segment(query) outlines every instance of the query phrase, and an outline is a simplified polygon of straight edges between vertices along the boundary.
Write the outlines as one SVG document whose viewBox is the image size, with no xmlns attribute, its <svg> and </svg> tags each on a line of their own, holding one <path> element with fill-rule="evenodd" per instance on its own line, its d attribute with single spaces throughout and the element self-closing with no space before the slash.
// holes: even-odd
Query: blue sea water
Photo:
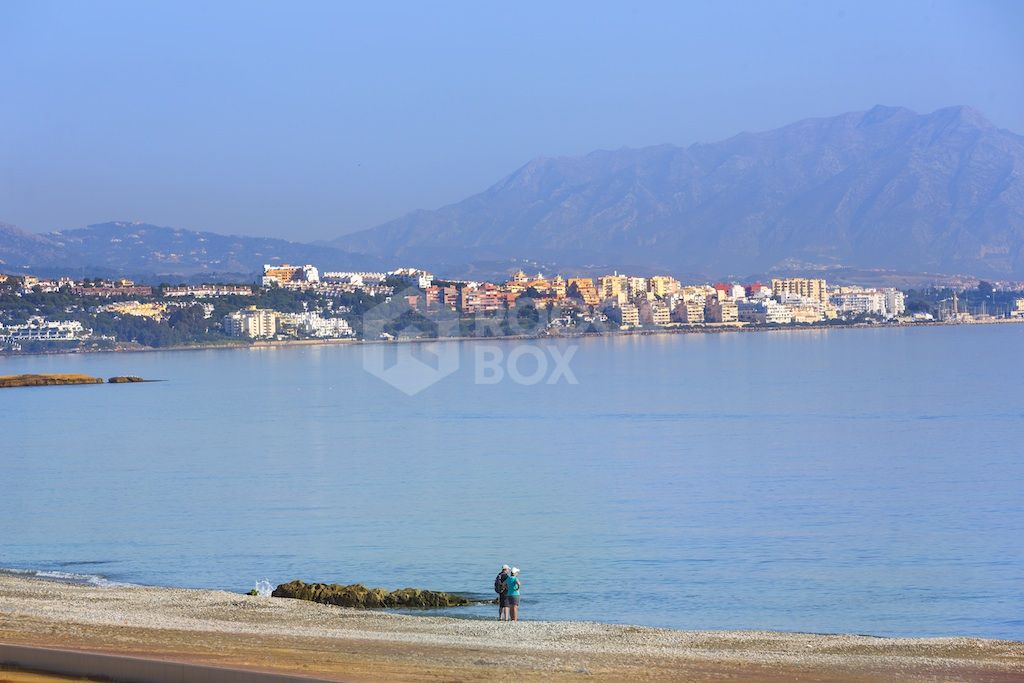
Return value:
<svg viewBox="0 0 1024 683">
<path fill-rule="evenodd" d="M 104 376 L 135 373 L 165 383 L 0 390 L 0 567 L 103 577 L 105 581 L 249 590 L 257 579 L 360 582 L 394 588 L 408 585 L 487 594 L 503 561 L 522 568 L 523 618 L 600 620 L 692 629 L 746 628 L 901 635 L 963 634 L 1024 640 L 1024 325 L 597 338 L 580 341 L 569 366 L 578 383 L 476 383 L 476 342 L 453 342 L 461 360 L 458 371 L 410 398 L 364 370 L 361 347 L 333 346 L 0 358 L 0 373 L 80 372 Z M 473 607 L 460 613 L 490 617 L 491 607 Z M 492 342 L 508 354 L 517 342 Z"/>
</svg>

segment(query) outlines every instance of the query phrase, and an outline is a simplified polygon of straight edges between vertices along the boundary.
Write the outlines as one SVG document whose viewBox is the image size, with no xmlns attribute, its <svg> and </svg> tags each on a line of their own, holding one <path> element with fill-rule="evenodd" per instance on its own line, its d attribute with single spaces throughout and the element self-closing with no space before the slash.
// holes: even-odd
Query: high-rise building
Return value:
<svg viewBox="0 0 1024 683">
<path fill-rule="evenodd" d="M 602 300 L 613 299 L 620 302 L 624 302 L 629 299 L 628 284 L 628 277 L 615 274 L 600 277 L 598 280 L 598 291 Z"/>
<path fill-rule="evenodd" d="M 772 295 L 779 296 L 789 293 L 816 300 L 823 304 L 828 303 L 827 285 L 825 279 L 801 278 L 773 278 L 771 282 Z"/>
<path fill-rule="evenodd" d="M 241 337 L 253 339 L 274 337 L 277 333 L 277 312 L 269 309 L 257 309 L 254 305 L 240 311 L 225 316 L 222 321 L 225 333 L 234 337 Z"/>
<path fill-rule="evenodd" d="M 631 300 L 639 298 L 647 298 L 648 290 L 648 282 L 647 278 L 641 277 L 626 277 L 626 291 L 627 297 Z"/>
</svg>

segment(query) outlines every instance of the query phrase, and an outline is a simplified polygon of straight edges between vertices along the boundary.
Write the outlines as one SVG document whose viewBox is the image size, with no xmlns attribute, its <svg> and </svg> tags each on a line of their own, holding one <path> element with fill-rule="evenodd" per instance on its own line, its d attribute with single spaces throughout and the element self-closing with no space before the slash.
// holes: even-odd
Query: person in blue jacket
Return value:
<svg viewBox="0 0 1024 683">
<path fill-rule="evenodd" d="M 509 619 L 512 621 L 518 621 L 518 615 L 520 600 L 521 583 L 519 579 L 519 568 L 513 567 L 508 578 L 505 580 L 506 592 L 506 601 L 509 611 Z"/>
</svg>

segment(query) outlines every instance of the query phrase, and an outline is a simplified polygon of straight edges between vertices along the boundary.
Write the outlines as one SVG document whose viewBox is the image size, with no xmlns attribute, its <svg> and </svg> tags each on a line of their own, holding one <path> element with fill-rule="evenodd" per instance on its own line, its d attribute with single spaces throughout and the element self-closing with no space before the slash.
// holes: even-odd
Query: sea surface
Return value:
<svg viewBox="0 0 1024 683">
<path fill-rule="evenodd" d="M 77 372 L 105 376 L 134 374 L 166 382 L 0 390 L 0 567 L 93 581 L 248 590 L 260 579 L 359 582 L 392 588 L 414 586 L 487 595 L 502 562 L 521 567 L 524 618 L 597 620 L 691 629 L 770 629 L 891 635 L 970 635 L 1024 639 L 1024 324 L 949 327 L 611 337 L 554 343 L 575 381 L 527 384 L 480 371 L 481 352 L 519 355 L 519 377 L 530 379 L 544 345 L 517 353 L 520 342 L 453 342 L 434 349 L 457 354 L 458 370 L 411 397 L 364 370 L 364 347 L 337 346 L 10 357 L 0 358 L 0 373 Z M 493 606 L 459 610 L 465 616 L 491 617 Z"/>
</svg>

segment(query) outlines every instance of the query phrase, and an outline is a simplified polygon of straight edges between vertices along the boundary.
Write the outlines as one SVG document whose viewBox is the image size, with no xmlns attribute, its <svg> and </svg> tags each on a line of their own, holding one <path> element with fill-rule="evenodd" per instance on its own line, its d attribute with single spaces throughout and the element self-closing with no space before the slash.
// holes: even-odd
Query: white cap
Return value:
<svg viewBox="0 0 1024 683">
<path fill-rule="evenodd" d="M 512 569 L 511 567 L 511 572 L 513 575 L 517 575 L 519 572 L 519 568 L 515 567 L 513 567 Z"/>
<path fill-rule="evenodd" d="M 506 564 L 505 564 L 503 565 L 502 566 L 502 570 L 509 570 L 510 568 L 510 566 Z"/>
</svg>

